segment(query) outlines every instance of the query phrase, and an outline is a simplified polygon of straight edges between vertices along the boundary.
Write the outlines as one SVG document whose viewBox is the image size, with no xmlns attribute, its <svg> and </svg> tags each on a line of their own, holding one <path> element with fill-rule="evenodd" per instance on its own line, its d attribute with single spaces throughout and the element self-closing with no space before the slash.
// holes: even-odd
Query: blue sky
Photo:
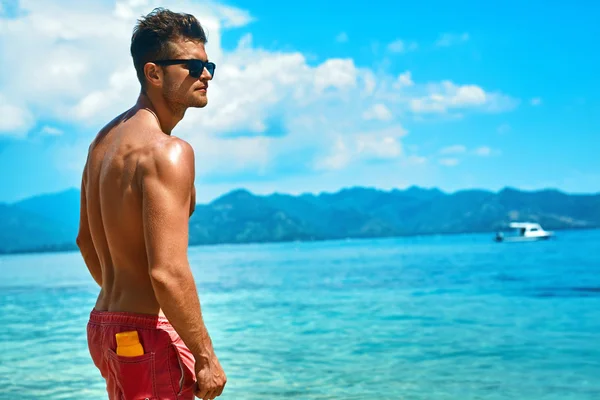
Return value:
<svg viewBox="0 0 600 400">
<path fill-rule="evenodd" d="M 339 1 L 270 2 L 240 1 L 226 2 L 168 1 L 159 3 L 149 0 L 79 2 L 71 0 L 0 1 L 0 58 L 16 62 L 0 64 L 0 202 L 10 202 L 40 193 L 54 192 L 78 186 L 89 141 L 107 121 L 133 104 L 139 89 L 127 49 L 135 19 L 158 5 L 196 14 L 209 32 L 208 54 L 219 66 L 209 94 L 209 106 L 202 110 L 190 110 L 174 134 L 187 140 L 196 148 L 198 201 L 205 202 L 235 188 L 244 187 L 256 193 L 293 193 L 331 191 L 355 185 L 392 189 L 415 185 L 452 191 L 470 188 L 500 189 L 507 186 L 530 190 L 551 187 L 570 192 L 600 192 L 600 91 L 598 42 L 600 6 L 593 3 L 523 2 L 512 1 L 493 6 L 473 1 L 394 2 L 350 3 Z"/>
</svg>

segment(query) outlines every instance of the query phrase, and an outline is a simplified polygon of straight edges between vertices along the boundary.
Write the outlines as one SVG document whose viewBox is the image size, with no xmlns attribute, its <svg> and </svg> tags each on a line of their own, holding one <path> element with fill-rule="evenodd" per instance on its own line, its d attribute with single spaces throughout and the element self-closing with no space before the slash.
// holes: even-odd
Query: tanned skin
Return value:
<svg viewBox="0 0 600 400">
<path fill-rule="evenodd" d="M 204 107 L 207 103 L 207 87 L 212 77 L 205 68 L 200 78 L 192 78 L 184 65 L 160 66 L 148 62 L 144 67 L 146 84 L 134 107 L 117 117 L 101 130 L 91 144 L 82 177 L 80 230 L 77 239 L 77 244 L 93 278 L 101 288 L 95 307 L 97 311 L 127 312 L 166 316 L 194 356 L 197 381 L 196 397 L 203 399 L 213 399 L 222 393 L 226 380 L 226 376 L 214 351 L 210 337 L 203 321 L 199 299 L 187 256 L 188 238 L 188 221 L 194 210 L 195 200 L 195 172 L 194 151 L 186 141 L 171 135 L 171 131 L 183 117 L 187 107 Z M 181 39 L 171 43 L 175 58 L 208 60 L 203 43 Z"/>
</svg>

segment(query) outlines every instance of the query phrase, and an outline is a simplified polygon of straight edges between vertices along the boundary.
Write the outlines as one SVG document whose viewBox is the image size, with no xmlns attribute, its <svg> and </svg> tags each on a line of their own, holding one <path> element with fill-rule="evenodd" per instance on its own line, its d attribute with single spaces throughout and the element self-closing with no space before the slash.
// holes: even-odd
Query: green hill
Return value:
<svg viewBox="0 0 600 400">
<path fill-rule="evenodd" d="M 506 228 L 511 220 L 540 222 L 545 229 L 600 228 L 600 194 L 578 195 L 568 194 L 555 190 L 547 190 L 527 192 L 509 188 L 496 192 L 480 190 L 466 190 L 448 194 L 436 189 L 409 188 L 405 190 L 384 191 L 368 188 L 357 187 L 344 189 L 336 193 L 306 194 L 295 196 L 280 194 L 257 196 L 245 190 L 235 190 L 205 205 L 198 205 L 190 221 L 190 244 L 238 243 L 395 236 L 442 233 L 492 232 Z M 0 204 L 0 253 L 74 249 L 79 217 L 79 191 L 74 190 L 34 197 L 14 204 Z"/>
</svg>

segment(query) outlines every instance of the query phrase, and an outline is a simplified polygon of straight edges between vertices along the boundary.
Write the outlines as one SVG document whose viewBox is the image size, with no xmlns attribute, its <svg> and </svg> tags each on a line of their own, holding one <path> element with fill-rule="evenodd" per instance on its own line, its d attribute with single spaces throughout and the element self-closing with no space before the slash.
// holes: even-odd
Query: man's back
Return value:
<svg viewBox="0 0 600 400">
<path fill-rule="evenodd" d="M 188 143 L 170 135 L 174 128 L 183 118 L 187 109 L 206 107 L 208 83 L 213 78 L 216 65 L 208 59 L 205 48 L 206 36 L 202 27 L 194 16 L 158 8 L 140 20 L 135 26 L 130 49 L 141 89 L 136 105 L 102 129 L 90 146 L 82 178 L 80 224 L 76 241 L 86 265 L 101 289 L 87 326 L 88 345 L 92 359 L 107 383 L 109 399 L 137 399 L 141 398 L 190 399 L 195 395 L 203 399 L 213 399 L 222 393 L 226 379 L 203 320 L 197 289 L 187 255 L 189 219 L 195 203 L 193 149 Z M 135 353 L 123 351 L 134 341 Z"/>
<path fill-rule="evenodd" d="M 97 254 L 102 273 L 102 290 L 95 307 L 96 310 L 111 311 L 123 311 L 156 315 L 160 313 L 160 307 L 155 295 L 150 277 L 148 259 L 144 233 L 144 219 L 143 214 L 144 200 L 143 185 L 149 174 L 153 174 L 153 164 L 175 146 L 186 145 L 180 139 L 167 135 L 153 127 L 150 119 L 154 119 L 153 115 L 145 111 L 131 111 L 118 117 L 104 128 L 100 132 L 90 147 L 84 178 L 85 199 L 89 228 Z M 194 204 L 192 187 L 190 204 Z"/>
</svg>

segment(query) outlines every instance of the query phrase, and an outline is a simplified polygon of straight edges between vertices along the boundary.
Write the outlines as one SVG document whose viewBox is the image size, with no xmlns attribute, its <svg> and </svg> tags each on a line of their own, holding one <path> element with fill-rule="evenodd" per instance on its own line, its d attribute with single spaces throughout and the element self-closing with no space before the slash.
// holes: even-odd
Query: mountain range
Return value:
<svg viewBox="0 0 600 400">
<path fill-rule="evenodd" d="M 449 194 L 440 190 L 413 187 L 403 190 L 384 191 L 372 188 L 354 187 L 331 193 L 293 195 L 279 194 L 259 196 L 242 189 L 232 191 L 207 204 L 199 204 L 190 220 L 190 245 L 226 243 L 238 243 L 402 236 L 406 235 L 492 232 L 505 229 L 511 221 L 526 221 L 539 222 L 546 229 L 600 228 L 600 194 L 568 194 L 555 190 L 525 191 L 509 188 L 496 192 L 481 190 L 464 190 Z M 41 195 L 11 204 L 0 204 L 0 253 L 71 250 L 76 249 L 75 240 L 78 228 L 80 192 L 75 188 L 60 193 Z"/>
</svg>

